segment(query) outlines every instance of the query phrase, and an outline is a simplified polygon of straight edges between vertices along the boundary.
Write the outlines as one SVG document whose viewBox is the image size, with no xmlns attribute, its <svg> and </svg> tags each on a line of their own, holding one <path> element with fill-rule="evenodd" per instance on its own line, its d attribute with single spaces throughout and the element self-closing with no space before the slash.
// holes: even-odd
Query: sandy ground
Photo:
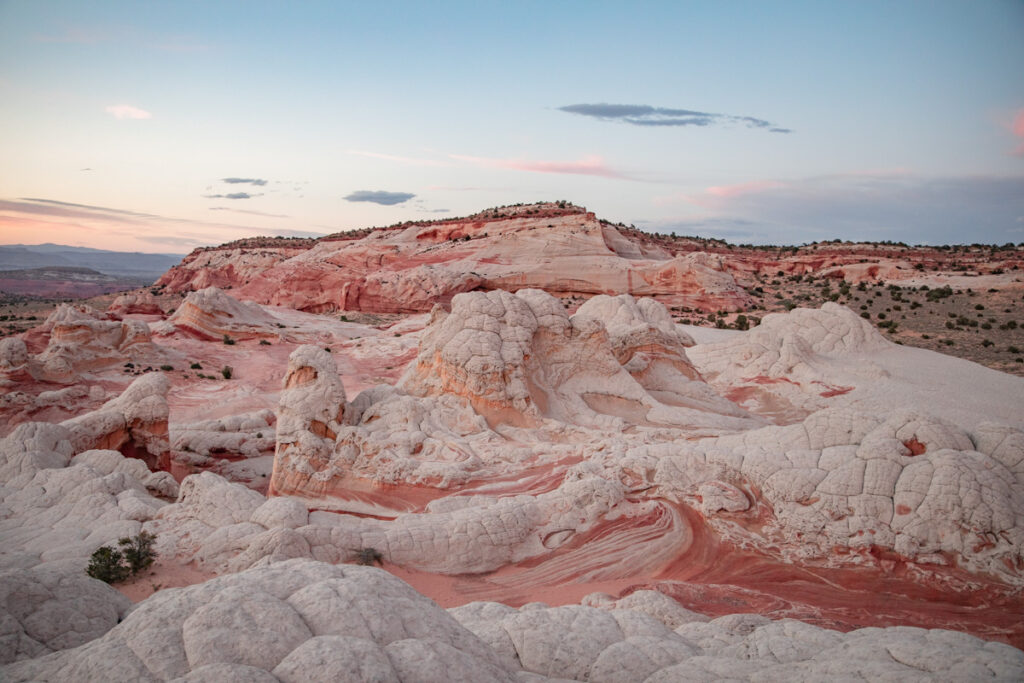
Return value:
<svg viewBox="0 0 1024 683">
<path fill-rule="evenodd" d="M 129 580 L 123 583 L 115 584 L 115 588 L 134 602 L 138 603 L 160 590 L 183 587 L 201 583 L 217 576 L 211 572 L 205 572 L 192 565 L 183 565 L 171 560 L 158 558 L 150 568 Z"/>
</svg>

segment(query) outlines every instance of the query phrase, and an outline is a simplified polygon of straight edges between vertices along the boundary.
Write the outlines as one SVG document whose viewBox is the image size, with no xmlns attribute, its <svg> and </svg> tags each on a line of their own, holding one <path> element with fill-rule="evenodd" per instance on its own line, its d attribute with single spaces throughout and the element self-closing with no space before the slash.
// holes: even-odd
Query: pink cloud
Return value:
<svg viewBox="0 0 1024 683">
<path fill-rule="evenodd" d="M 90 28 L 67 28 L 62 33 L 54 34 L 36 34 L 32 36 L 34 41 L 44 43 L 72 44 L 91 45 L 107 41 L 111 37 L 109 31 Z"/>
<path fill-rule="evenodd" d="M 609 167 L 605 163 L 602 157 L 595 155 L 588 155 L 577 161 L 533 161 L 522 159 L 495 159 L 451 154 L 450 158 L 479 166 L 510 169 L 537 173 L 586 175 L 616 179 L 632 179 L 627 174 Z"/>
<path fill-rule="evenodd" d="M 1020 140 L 1018 145 L 1013 154 L 1017 156 L 1024 156 L 1024 109 L 1022 109 L 1017 111 L 1010 126 L 1011 133 Z"/>
<path fill-rule="evenodd" d="M 708 187 L 705 191 L 705 194 L 721 198 L 731 198 L 754 193 L 760 193 L 772 189 L 780 188 L 786 186 L 782 182 L 770 180 L 758 180 L 744 183 L 729 185 Z"/>
<path fill-rule="evenodd" d="M 152 118 L 152 113 L 130 105 L 120 104 L 118 105 L 112 105 L 105 107 L 105 111 L 118 119 L 148 119 Z"/>
</svg>

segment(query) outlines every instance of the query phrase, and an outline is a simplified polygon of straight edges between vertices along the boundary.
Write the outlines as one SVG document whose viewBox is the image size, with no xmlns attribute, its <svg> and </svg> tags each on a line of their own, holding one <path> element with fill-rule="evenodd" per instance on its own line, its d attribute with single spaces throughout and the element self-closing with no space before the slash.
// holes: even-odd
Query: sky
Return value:
<svg viewBox="0 0 1024 683">
<path fill-rule="evenodd" d="M 650 231 L 722 238 L 734 243 L 800 244 L 825 239 L 888 240 L 919 244 L 1024 242 L 1024 1 L 677 2 L 315 2 L 163 2 L 0 0 L 0 244 L 58 243 L 129 251 L 176 253 L 254 235 L 314 236 L 350 229 L 471 214 L 491 206 L 564 199 L 586 207 L 600 217 Z"/>
</svg>

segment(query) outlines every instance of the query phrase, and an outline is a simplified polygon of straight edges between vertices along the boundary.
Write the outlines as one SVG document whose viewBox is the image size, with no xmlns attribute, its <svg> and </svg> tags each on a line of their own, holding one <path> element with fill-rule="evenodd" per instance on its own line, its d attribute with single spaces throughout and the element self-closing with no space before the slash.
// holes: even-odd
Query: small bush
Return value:
<svg viewBox="0 0 1024 683">
<path fill-rule="evenodd" d="M 376 564 L 378 565 L 382 564 L 382 554 L 371 546 L 366 548 L 361 548 L 357 553 L 357 562 L 362 565 L 370 566 Z"/>
<path fill-rule="evenodd" d="M 271 345 L 271 343 L 265 339 L 261 339 L 259 343 L 261 345 Z"/>
<path fill-rule="evenodd" d="M 160 366 L 160 369 L 165 372 L 174 370 L 173 366 L 166 364 Z"/>
<path fill-rule="evenodd" d="M 132 538 L 126 537 L 119 539 L 118 544 L 123 549 L 121 552 L 131 574 L 133 575 L 151 566 L 156 558 L 156 554 L 152 547 L 156 537 L 146 531 L 142 531 Z"/>
<path fill-rule="evenodd" d="M 118 549 L 107 547 L 101 547 L 93 553 L 86 571 L 88 575 L 109 584 L 125 580 L 129 574 L 129 568 L 123 564 L 123 555 Z"/>
<path fill-rule="evenodd" d="M 133 537 L 123 537 L 117 542 L 120 549 L 105 546 L 97 549 L 92 555 L 86 573 L 92 577 L 110 583 L 122 581 L 151 566 L 155 560 L 157 555 L 152 546 L 156 539 L 155 535 L 143 531 Z"/>
<path fill-rule="evenodd" d="M 236 344 L 236 340 L 235 340 L 225 333 L 223 336 L 223 343 L 226 345 L 234 345 Z"/>
<path fill-rule="evenodd" d="M 195 362 L 190 365 L 190 369 L 197 370 L 201 370 L 203 369 L 200 363 L 196 362 Z"/>
<path fill-rule="evenodd" d="M 221 370 L 221 374 L 225 380 L 230 380 L 233 375 L 233 368 L 230 366 L 224 366 Z"/>
</svg>

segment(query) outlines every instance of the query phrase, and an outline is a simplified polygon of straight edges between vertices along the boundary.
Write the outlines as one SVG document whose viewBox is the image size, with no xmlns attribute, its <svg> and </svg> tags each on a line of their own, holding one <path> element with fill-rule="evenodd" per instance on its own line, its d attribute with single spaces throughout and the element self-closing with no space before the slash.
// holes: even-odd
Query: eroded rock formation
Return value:
<svg viewBox="0 0 1024 683">
<path fill-rule="evenodd" d="M 559 295 L 628 294 L 657 297 L 667 302 L 710 310 L 733 309 L 750 301 L 748 295 L 738 287 L 719 256 L 705 253 L 673 255 L 637 240 L 579 207 L 541 204 L 505 209 L 451 221 L 407 225 L 373 232 L 359 239 L 321 238 L 314 246 L 299 250 L 257 248 L 196 251 L 157 282 L 172 291 L 196 290 L 210 286 L 233 286 L 243 299 L 312 311 L 355 310 L 387 312 L 428 312 L 435 303 L 447 304 L 456 294 L 474 290 L 537 288 Z"/>
<path fill-rule="evenodd" d="M 477 602 L 447 612 L 383 570 L 354 566 L 339 567 L 306 560 L 293 560 L 228 576 L 149 599 L 101 638 L 50 657 L 9 665 L 3 672 L 10 681 L 117 678 L 137 680 L 302 681 L 310 679 L 404 681 L 470 680 L 479 681 L 577 681 L 796 680 L 848 677 L 917 680 L 933 676 L 961 680 L 1015 680 L 1024 675 L 1024 653 L 1005 645 L 985 642 L 965 634 L 909 628 L 865 629 L 845 634 L 789 620 L 773 622 L 756 615 L 732 615 L 708 621 L 699 617 L 672 626 L 638 610 L 532 604 L 519 610 L 501 604 Z"/>
<path fill-rule="evenodd" d="M 209 287 L 190 293 L 167 321 L 179 331 L 209 339 L 221 339 L 225 336 L 238 339 L 245 339 L 270 336 L 276 333 L 276 319 L 260 307 L 248 302 L 240 301 L 215 287 Z"/>
</svg>

